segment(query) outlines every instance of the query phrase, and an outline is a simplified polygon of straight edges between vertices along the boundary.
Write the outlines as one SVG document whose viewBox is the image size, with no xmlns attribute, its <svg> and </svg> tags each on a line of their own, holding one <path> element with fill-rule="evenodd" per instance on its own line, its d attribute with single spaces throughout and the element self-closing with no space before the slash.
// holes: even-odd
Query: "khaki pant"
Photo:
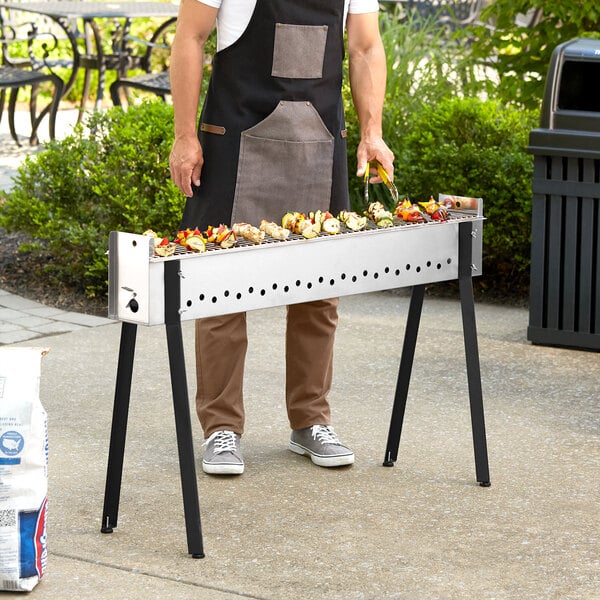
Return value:
<svg viewBox="0 0 600 600">
<path fill-rule="evenodd" d="M 316 424 L 330 425 L 330 409 L 327 396 L 331 388 L 334 338 L 338 320 L 337 310 L 338 302 L 338 298 L 292 305 L 287 307 L 286 339 L 286 405 L 291 429 L 301 429 Z M 247 348 L 246 313 L 237 313 L 230 315 L 200 319 L 196 321 L 196 360 L 197 382 L 196 409 L 206 438 L 216 431 L 226 429 L 242 434 L 244 427 L 243 382 L 245 357 Z"/>
</svg>

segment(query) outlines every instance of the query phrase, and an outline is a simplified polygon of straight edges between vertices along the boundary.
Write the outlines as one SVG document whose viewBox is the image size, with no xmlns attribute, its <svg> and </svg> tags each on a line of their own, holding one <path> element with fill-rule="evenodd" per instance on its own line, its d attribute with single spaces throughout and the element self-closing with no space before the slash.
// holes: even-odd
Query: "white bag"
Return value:
<svg viewBox="0 0 600 600">
<path fill-rule="evenodd" d="M 40 348 L 14 347 L 0 347 L 0 590 L 13 591 L 31 591 L 39 581 L 44 573 L 47 559 L 46 536 L 46 516 L 48 477 L 48 450 L 47 417 L 39 397 L 39 390 L 42 356 L 48 351 Z"/>
</svg>

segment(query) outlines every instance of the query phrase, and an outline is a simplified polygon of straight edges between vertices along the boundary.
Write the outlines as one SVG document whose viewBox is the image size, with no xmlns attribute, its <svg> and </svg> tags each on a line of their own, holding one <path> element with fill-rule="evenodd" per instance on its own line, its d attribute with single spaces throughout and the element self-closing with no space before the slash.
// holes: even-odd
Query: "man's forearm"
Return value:
<svg viewBox="0 0 600 600">
<path fill-rule="evenodd" d="M 382 115 L 386 84 L 386 60 L 383 45 L 377 44 L 366 50 L 356 50 L 350 55 L 349 74 L 353 100 L 361 131 L 361 139 L 370 139 L 382 136 Z"/>
<path fill-rule="evenodd" d="M 175 138 L 196 134 L 197 124 L 196 125 L 203 71 L 203 51 L 204 45 L 195 40 L 184 40 L 174 44 L 172 48 L 170 69 L 171 89 L 174 111 L 174 118 Z"/>
<path fill-rule="evenodd" d="M 347 21 L 349 65 L 349 75 L 353 99 L 360 126 L 360 141 L 357 148 L 357 176 L 361 177 L 369 169 L 368 164 L 375 161 L 380 164 L 392 179 L 394 155 L 382 138 L 382 126 L 383 108 L 385 97 L 387 64 L 384 47 L 379 33 L 378 13 L 365 13 L 363 14 L 349 14 Z M 381 182 L 381 177 L 374 172 L 371 178 L 372 183 Z"/>
</svg>

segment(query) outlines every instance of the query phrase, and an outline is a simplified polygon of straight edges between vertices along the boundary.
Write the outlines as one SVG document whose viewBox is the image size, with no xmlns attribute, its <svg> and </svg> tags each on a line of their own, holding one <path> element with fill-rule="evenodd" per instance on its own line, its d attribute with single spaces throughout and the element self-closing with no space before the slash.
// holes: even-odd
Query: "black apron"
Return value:
<svg viewBox="0 0 600 600">
<path fill-rule="evenodd" d="M 201 116 L 198 135 L 203 148 L 204 160 L 200 186 L 194 188 L 194 195 L 186 201 L 181 227 L 198 227 L 203 230 L 212 225 L 246 222 L 258 225 L 262 219 L 279 222 L 286 210 L 305 212 L 327 209 L 334 213 L 349 207 L 346 138 L 341 92 L 344 51 L 344 0 L 257 0 L 253 15 L 244 33 L 235 43 L 215 55 L 212 74 Z"/>
</svg>

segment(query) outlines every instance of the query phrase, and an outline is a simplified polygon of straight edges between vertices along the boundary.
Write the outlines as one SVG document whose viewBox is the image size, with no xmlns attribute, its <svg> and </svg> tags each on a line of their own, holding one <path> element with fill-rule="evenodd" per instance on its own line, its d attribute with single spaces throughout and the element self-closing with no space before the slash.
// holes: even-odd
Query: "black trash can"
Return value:
<svg viewBox="0 0 600 600">
<path fill-rule="evenodd" d="M 579 38 L 559 45 L 553 52 L 544 95 L 540 128 L 531 131 L 528 150 L 534 155 L 531 266 L 528 339 L 533 343 L 600 351 L 600 39 Z"/>
</svg>

